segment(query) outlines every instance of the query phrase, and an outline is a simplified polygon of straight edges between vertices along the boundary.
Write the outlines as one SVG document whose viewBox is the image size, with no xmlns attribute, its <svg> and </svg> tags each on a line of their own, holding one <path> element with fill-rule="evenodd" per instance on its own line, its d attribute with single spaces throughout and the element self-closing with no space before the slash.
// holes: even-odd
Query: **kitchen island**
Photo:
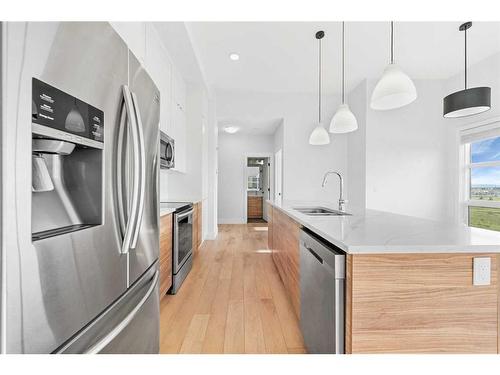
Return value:
<svg viewBox="0 0 500 375">
<path fill-rule="evenodd" d="M 268 201 L 269 217 L 269 248 L 296 313 L 300 317 L 300 276 L 299 231 L 304 227 L 346 253 L 345 353 L 498 353 L 499 343 L 499 291 L 498 282 L 500 243 L 500 233 L 455 224 L 439 222 L 373 210 L 353 212 L 351 216 L 309 216 L 298 212 L 293 208 L 308 206 L 332 207 L 328 205 L 308 202 L 287 202 L 276 204 Z M 473 258 L 491 258 L 490 285 L 473 285 Z"/>
</svg>

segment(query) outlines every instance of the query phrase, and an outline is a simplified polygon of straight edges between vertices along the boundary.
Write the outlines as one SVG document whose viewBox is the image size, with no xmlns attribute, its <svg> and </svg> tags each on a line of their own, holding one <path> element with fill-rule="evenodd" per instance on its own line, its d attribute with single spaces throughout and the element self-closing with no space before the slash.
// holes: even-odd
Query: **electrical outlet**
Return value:
<svg viewBox="0 0 500 375">
<path fill-rule="evenodd" d="M 490 285 L 491 279 L 490 281 L 491 273 L 491 257 L 474 257 L 473 260 L 473 285 Z"/>
</svg>

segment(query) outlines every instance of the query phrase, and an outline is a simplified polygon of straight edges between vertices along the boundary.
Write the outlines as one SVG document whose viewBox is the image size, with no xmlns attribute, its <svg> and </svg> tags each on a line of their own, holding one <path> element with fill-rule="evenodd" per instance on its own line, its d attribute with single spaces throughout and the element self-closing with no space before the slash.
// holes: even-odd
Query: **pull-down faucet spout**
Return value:
<svg viewBox="0 0 500 375">
<path fill-rule="evenodd" d="M 345 204 L 347 201 L 343 199 L 343 178 L 341 174 L 339 172 L 335 171 L 328 171 L 324 176 L 322 184 L 323 188 L 326 184 L 328 177 L 330 174 L 334 174 L 338 176 L 339 177 L 340 185 L 340 191 L 338 203 L 339 203 L 339 211 L 345 212 Z"/>
</svg>

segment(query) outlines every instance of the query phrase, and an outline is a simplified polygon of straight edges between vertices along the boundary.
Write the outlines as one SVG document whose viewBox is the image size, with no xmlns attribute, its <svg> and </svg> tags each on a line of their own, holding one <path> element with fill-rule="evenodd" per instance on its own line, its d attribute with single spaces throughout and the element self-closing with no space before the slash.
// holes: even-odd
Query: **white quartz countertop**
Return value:
<svg viewBox="0 0 500 375">
<path fill-rule="evenodd" d="M 375 210 L 367 210 L 355 212 L 350 212 L 347 206 L 347 211 L 353 216 L 309 216 L 296 211 L 294 207 L 320 206 L 336 209 L 333 205 L 320 202 L 300 202 L 286 201 L 280 204 L 268 201 L 271 204 L 305 227 L 349 254 L 404 253 L 446 253 L 467 252 L 500 253 L 500 232 L 469 227 L 465 225 L 441 222 Z"/>
</svg>

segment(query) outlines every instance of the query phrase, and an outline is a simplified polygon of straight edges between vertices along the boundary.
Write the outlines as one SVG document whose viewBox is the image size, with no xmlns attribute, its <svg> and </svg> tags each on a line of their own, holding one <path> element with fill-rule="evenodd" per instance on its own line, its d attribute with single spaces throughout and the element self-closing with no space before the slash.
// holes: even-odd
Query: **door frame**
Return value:
<svg viewBox="0 0 500 375">
<path fill-rule="evenodd" d="M 246 173 L 243 173 L 243 193 L 242 197 L 243 209 L 243 216 L 241 220 L 242 223 L 247 223 L 248 218 L 247 217 L 248 214 L 247 207 L 248 194 L 247 189 L 247 181 L 246 172 L 247 162 L 248 158 L 268 158 L 270 163 L 269 172 L 269 187 L 270 185 L 269 199 L 273 200 L 274 188 L 274 156 L 272 152 L 270 153 L 250 153 L 244 154 L 243 165 L 243 169 Z M 263 199 L 263 207 L 265 202 Z M 263 210 L 264 211 L 264 206 Z"/>
</svg>

